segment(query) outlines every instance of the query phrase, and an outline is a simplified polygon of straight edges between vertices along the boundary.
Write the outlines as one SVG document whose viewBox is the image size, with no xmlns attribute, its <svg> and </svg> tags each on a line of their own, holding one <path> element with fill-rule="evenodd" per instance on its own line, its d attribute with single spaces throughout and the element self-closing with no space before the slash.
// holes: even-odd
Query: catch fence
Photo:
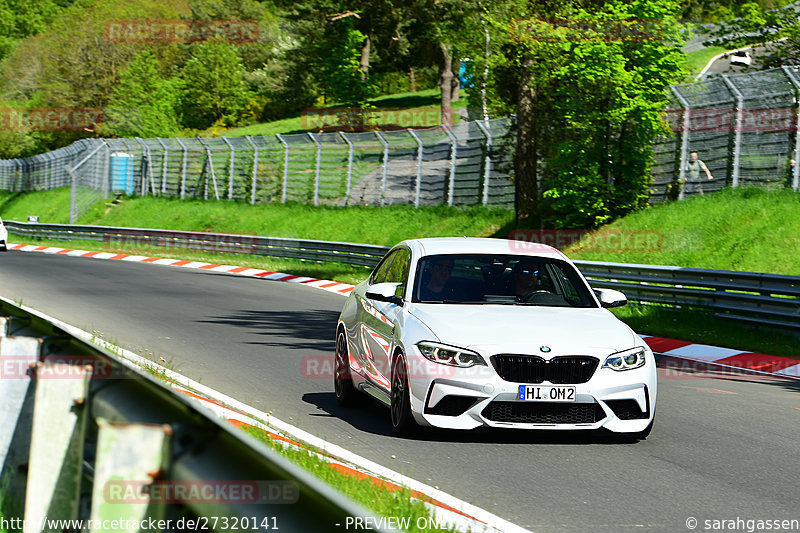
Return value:
<svg viewBox="0 0 800 533">
<path fill-rule="evenodd" d="M 673 133 L 655 141 L 650 202 L 660 202 L 673 197 L 684 197 L 717 191 L 724 187 L 757 186 L 772 188 L 791 187 L 798 191 L 800 167 L 791 165 L 791 160 L 800 161 L 800 74 L 797 67 L 783 67 L 759 72 L 715 76 L 699 82 L 670 87 L 670 104 L 665 117 Z M 686 168 L 693 151 L 706 164 L 713 178 L 709 180 L 704 171 L 694 178 Z M 685 181 L 684 188 L 678 185 Z"/>
<path fill-rule="evenodd" d="M 511 208 L 515 198 L 511 173 L 514 137 L 511 119 L 504 118 L 478 122 L 465 122 L 451 126 L 390 131 L 281 134 L 271 136 L 153 139 L 84 139 L 66 148 L 24 159 L 0 161 L 0 189 L 20 191 L 49 189 L 72 185 L 70 221 L 74 221 L 95 202 L 113 192 L 144 195 L 246 201 L 253 204 L 272 202 L 308 202 L 317 205 L 445 205 L 464 206 L 483 205 Z"/>
</svg>

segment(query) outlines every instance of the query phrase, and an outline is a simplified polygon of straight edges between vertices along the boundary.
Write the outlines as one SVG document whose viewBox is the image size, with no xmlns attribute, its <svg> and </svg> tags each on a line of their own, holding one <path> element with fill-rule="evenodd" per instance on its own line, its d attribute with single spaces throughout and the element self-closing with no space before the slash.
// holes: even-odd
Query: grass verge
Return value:
<svg viewBox="0 0 800 533">
<path fill-rule="evenodd" d="M 687 63 L 687 67 L 691 75 L 695 76 L 699 74 L 713 57 L 726 51 L 726 48 L 715 46 L 705 48 L 692 52 L 686 54 Z"/>
<path fill-rule="evenodd" d="M 436 522 L 427 507 L 421 502 L 411 498 L 412 490 L 405 488 L 394 490 L 369 478 L 360 479 L 354 476 L 347 475 L 331 467 L 331 465 L 309 451 L 284 445 L 275 441 L 261 429 L 242 425 L 242 430 L 263 442 L 279 453 L 308 471 L 340 492 L 381 516 L 388 517 L 408 518 L 409 529 L 404 530 L 410 532 L 454 532 L 456 529 L 443 529 L 435 526 Z M 418 527 L 428 525 L 434 527 Z"/>
</svg>

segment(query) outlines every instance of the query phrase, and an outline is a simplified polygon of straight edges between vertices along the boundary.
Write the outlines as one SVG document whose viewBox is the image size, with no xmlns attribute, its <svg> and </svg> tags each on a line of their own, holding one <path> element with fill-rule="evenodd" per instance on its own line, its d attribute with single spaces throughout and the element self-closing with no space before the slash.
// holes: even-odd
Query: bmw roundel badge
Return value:
<svg viewBox="0 0 800 533">
<path fill-rule="evenodd" d="M 540 351 L 544 353 L 549 353 L 551 350 L 552 349 L 548 346 L 545 345 L 540 347 Z"/>
</svg>

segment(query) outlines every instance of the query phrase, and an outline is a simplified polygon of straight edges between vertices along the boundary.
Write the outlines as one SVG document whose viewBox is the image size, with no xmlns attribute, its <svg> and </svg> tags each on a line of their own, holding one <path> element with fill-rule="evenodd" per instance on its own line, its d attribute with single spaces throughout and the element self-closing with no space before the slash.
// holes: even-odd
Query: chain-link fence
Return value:
<svg viewBox="0 0 800 533">
<path fill-rule="evenodd" d="M 651 202 L 660 202 L 672 197 L 682 197 L 716 191 L 725 186 L 735 187 L 753 185 L 775 188 L 791 187 L 798 191 L 798 174 L 800 167 L 791 165 L 791 160 L 800 161 L 800 120 L 798 105 L 800 98 L 800 74 L 797 67 L 784 67 L 776 69 L 735 75 L 722 75 L 700 82 L 670 87 L 671 105 L 667 112 L 667 119 L 674 134 L 657 140 L 654 146 L 654 159 L 652 171 Z M 709 179 L 705 172 L 692 172 L 689 168 L 693 151 L 704 162 L 713 178 Z"/>
<path fill-rule="evenodd" d="M 74 221 L 96 201 L 113 192 L 144 195 L 200 198 L 220 200 L 242 200 L 253 203 L 298 201 L 322 205 L 386 205 L 397 204 L 513 207 L 514 189 L 510 178 L 514 136 L 510 119 L 494 119 L 484 122 L 466 122 L 452 126 L 413 130 L 349 133 L 314 133 L 243 137 L 148 139 L 85 139 L 62 149 L 28 158 L 0 161 L 0 188 L 15 191 L 48 189 L 69 185 L 73 187 L 70 220 Z"/>
</svg>

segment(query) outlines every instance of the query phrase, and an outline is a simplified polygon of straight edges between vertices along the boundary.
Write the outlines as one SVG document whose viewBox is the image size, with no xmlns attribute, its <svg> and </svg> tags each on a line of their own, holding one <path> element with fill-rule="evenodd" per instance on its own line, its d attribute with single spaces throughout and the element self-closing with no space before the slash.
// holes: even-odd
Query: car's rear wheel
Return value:
<svg viewBox="0 0 800 533">
<path fill-rule="evenodd" d="M 349 362 L 347 343 L 344 331 L 340 330 L 337 336 L 335 354 L 335 364 L 334 387 L 338 403 L 346 408 L 355 404 L 355 397 L 357 392 L 353 385 Z"/>
<path fill-rule="evenodd" d="M 392 376 L 390 401 L 391 421 L 394 432 L 398 435 L 410 435 L 416 432 L 418 428 L 411 411 L 410 394 L 408 384 L 406 358 L 401 352 L 395 358 L 392 367 Z"/>
</svg>

